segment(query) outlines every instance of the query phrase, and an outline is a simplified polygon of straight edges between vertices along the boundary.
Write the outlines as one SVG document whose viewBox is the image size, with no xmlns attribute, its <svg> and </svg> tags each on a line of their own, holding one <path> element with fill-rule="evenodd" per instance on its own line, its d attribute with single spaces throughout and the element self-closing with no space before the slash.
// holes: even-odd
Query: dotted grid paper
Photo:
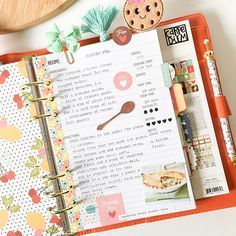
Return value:
<svg viewBox="0 0 236 236">
<path fill-rule="evenodd" d="M 45 185 L 42 176 L 48 173 L 48 167 L 45 155 L 40 128 L 37 121 L 30 122 L 29 108 L 22 105 L 28 102 L 30 96 L 23 95 L 20 86 L 28 82 L 23 64 L 21 62 L 5 65 L 0 67 L 0 155 L 0 235 L 13 235 L 8 232 L 15 232 L 19 231 L 17 235 L 58 235 L 60 223 L 58 217 L 53 217 L 48 213 L 47 208 L 56 204 L 54 199 L 49 199 L 45 194 Z M 6 176 L 11 170 L 11 175 L 6 183 Z"/>
</svg>

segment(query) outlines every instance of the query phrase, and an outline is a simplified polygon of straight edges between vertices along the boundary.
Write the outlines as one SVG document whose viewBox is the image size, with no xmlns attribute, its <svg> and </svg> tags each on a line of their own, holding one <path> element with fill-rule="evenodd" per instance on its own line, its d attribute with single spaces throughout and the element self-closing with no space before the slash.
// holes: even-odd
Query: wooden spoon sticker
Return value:
<svg viewBox="0 0 236 236">
<path fill-rule="evenodd" d="M 97 128 L 97 130 L 103 130 L 106 125 L 109 124 L 109 123 L 120 115 L 122 114 L 126 114 L 130 113 L 134 110 L 135 106 L 135 103 L 131 101 L 127 101 L 129 102 L 124 103 L 121 108 L 120 112 L 107 121 L 102 124 L 100 124 Z"/>
</svg>

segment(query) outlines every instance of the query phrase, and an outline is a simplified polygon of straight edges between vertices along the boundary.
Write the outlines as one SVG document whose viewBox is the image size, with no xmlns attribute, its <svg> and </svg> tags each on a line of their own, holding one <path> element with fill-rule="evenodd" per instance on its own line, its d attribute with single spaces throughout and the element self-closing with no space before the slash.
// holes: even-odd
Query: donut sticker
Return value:
<svg viewBox="0 0 236 236">
<path fill-rule="evenodd" d="M 127 0 L 124 6 L 123 12 L 125 20 L 129 27 L 135 31 L 147 31 L 152 29 L 156 27 L 160 21 L 163 15 L 163 4 L 161 0 Z"/>
</svg>

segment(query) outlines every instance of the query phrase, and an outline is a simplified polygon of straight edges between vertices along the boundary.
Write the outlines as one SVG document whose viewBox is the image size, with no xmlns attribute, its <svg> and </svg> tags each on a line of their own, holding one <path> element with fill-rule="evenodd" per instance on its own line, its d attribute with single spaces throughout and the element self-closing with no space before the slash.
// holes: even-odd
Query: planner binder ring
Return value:
<svg viewBox="0 0 236 236">
<path fill-rule="evenodd" d="M 50 117 L 52 116 L 57 117 L 58 115 L 59 114 L 55 112 L 52 114 L 47 114 L 37 115 L 32 118 L 31 121 L 40 119 Z"/>
<path fill-rule="evenodd" d="M 69 187 L 71 188 L 62 192 L 55 193 L 49 192 L 47 192 L 44 194 L 50 198 L 53 198 L 67 194 L 70 192 L 72 192 L 70 191 L 76 187 L 73 185 L 72 185 Z"/>
<path fill-rule="evenodd" d="M 35 102 L 47 100 L 54 101 L 54 97 L 41 97 L 39 98 L 35 98 L 28 100 L 32 103 L 34 103 Z"/>
<path fill-rule="evenodd" d="M 71 172 L 70 168 L 69 170 L 68 168 L 66 171 L 57 175 L 54 176 L 46 175 L 42 177 L 50 181 L 52 180 L 56 180 L 65 176 L 67 176 L 65 175 Z"/>
<path fill-rule="evenodd" d="M 65 208 L 60 210 L 56 210 L 54 211 L 55 210 L 50 210 L 51 214 L 61 214 L 68 211 L 72 210 L 75 206 L 76 205 L 80 203 L 78 202 L 74 204 Z"/>
<path fill-rule="evenodd" d="M 67 194 L 72 190 L 67 190 L 59 193 L 55 193 L 47 192 L 44 194 L 46 195 L 50 198 L 53 198 Z"/>
<path fill-rule="evenodd" d="M 53 214 L 55 214 L 56 211 L 58 215 L 59 214 L 63 212 L 60 211 L 63 211 L 64 212 L 72 209 L 82 201 L 80 200 L 76 201 L 73 201 L 73 204 L 63 209 L 59 210 L 53 210 L 57 208 L 57 206 L 49 207 L 46 209 Z"/>
<path fill-rule="evenodd" d="M 55 176 L 52 176 L 48 177 L 48 175 L 43 176 L 43 178 L 44 178 L 50 181 L 53 180 L 55 180 L 63 177 L 67 174 L 66 173 L 62 173 Z"/>
<path fill-rule="evenodd" d="M 50 80 L 46 80 L 48 81 L 38 81 L 27 83 L 23 85 L 22 84 L 22 88 L 33 86 L 42 85 L 40 84 L 45 84 L 47 86 L 51 85 L 52 81 Z"/>
</svg>

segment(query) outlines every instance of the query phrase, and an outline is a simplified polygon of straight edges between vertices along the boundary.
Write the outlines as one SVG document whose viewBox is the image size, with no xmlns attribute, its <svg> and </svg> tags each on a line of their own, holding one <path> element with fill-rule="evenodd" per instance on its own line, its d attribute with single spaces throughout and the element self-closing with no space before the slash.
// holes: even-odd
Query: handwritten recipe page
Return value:
<svg viewBox="0 0 236 236">
<path fill-rule="evenodd" d="M 135 34 L 128 45 L 122 46 L 115 44 L 112 40 L 105 42 L 81 47 L 78 52 L 74 55 L 75 63 L 71 65 L 67 64 L 64 54 L 53 54 L 45 56 L 48 69 L 53 79 L 53 89 L 58 108 L 59 117 L 65 137 L 65 147 L 69 157 L 70 167 L 74 169 L 73 174 L 74 181 L 78 186 L 76 191 L 81 197 L 80 216 L 85 229 L 114 224 L 130 220 L 191 209 L 195 208 L 195 203 L 188 174 L 169 89 L 165 87 L 161 70 L 162 58 L 156 30 L 144 33 Z"/>
</svg>

